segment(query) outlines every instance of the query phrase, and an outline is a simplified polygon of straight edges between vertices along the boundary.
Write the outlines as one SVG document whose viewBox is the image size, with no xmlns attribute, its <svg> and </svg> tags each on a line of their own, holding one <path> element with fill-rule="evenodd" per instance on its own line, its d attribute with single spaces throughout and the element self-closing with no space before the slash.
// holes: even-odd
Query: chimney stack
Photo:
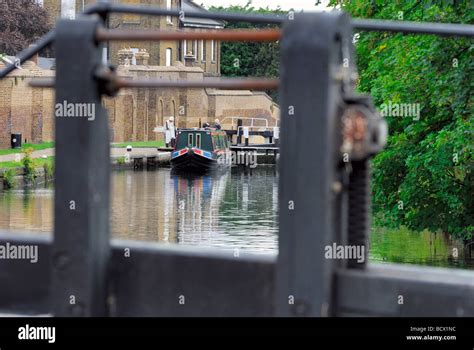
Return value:
<svg viewBox="0 0 474 350">
<path fill-rule="evenodd" d="M 140 49 L 138 53 L 135 54 L 136 63 L 137 65 L 148 66 L 149 58 L 150 56 L 146 49 Z"/>
<path fill-rule="evenodd" d="M 131 65 L 133 56 L 133 50 L 124 48 L 118 51 L 118 64 L 121 65 Z"/>
</svg>

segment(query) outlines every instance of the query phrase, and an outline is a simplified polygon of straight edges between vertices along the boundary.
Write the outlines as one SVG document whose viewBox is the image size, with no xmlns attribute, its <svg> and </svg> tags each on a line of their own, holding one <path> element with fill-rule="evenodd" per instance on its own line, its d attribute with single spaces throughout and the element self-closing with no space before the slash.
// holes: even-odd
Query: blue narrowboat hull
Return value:
<svg viewBox="0 0 474 350">
<path fill-rule="evenodd" d="M 189 149 L 184 149 L 172 152 L 171 164 L 173 169 L 176 170 L 190 172 L 205 172 L 219 167 L 218 159 L 214 157 L 212 153 L 206 151 Z"/>
</svg>

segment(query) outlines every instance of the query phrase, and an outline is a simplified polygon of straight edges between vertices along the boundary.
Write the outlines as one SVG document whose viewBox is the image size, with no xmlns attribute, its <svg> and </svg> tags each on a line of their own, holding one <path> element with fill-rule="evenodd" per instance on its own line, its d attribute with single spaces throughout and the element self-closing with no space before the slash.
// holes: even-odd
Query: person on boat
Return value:
<svg viewBox="0 0 474 350">
<path fill-rule="evenodd" d="M 170 116 L 167 120 L 165 124 L 165 139 L 166 147 L 173 147 L 174 149 L 176 138 L 176 132 L 174 122 L 174 117 Z"/>
<path fill-rule="evenodd" d="M 215 119 L 215 123 L 214 128 L 217 130 L 221 130 L 221 125 L 219 119 Z"/>
<path fill-rule="evenodd" d="M 207 122 L 205 122 L 202 127 L 205 129 L 210 129 L 210 124 Z"/>
</svg>

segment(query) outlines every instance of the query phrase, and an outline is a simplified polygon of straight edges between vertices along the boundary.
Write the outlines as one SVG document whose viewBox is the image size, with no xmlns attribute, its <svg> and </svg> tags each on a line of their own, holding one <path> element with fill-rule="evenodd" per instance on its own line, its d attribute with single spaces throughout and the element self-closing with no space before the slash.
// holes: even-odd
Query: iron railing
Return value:
<svg viewBox="0 0 474 350">
<path fill-rule="evenodd" d="M 55 29 L 18 56 L 18 63 L 23 62 L 54 41 L 57 58 L 57 73 L 54 81 L 36 81 L 31 85 L 56 87 L 56 102 L 91 103 L 96 105 L 96 118 L 92 122 L 79 118 L 56 118 L 55 220 L 54 238 L 30 235 L 14 235 L 4 232 L 0 236 L 1 243 L 38 245 L 40 258 L 37 264 L 21 261 L 6 260 L 1 262 L 0 287 L 0 310 L 4 312 L 30 313 L 48 313 L 58 316 L 327 316 L 354 315 L 415 316 L 474 316 L 474 272 L 389 264 L 380 265 L 325 259 L 325 248 L 329 245 L 356 245 L 367 248 L 370 212 L 368 159 L 381 148 L 381 123 L 368 97 L 355 96 L 351 86 L 356 72 L 351 36 L 354 29 L 473 37 L 473 26 L 466 25 L 360 20 L 353 20 L 343 12 L 294 14 L 294 18 L 246 14 L 188 12 L 184 16 L 282 25 L 283 30 L 234 34 L 227 31 L 198 34 L 152 32 L 144 33 L 105 30 L 103 21 L 112 13 L 129 13 L 165 16 L 180 16 L 180 11 L 112 4 L 102 2 L 88 8 L 83 16 L 73 21 L 61 20 Z M 100 101 L 104 94 L 112 95 L 124 87 L 200 87 L 265 89 L 278 87 L 281 101 L 281 148 L 279 188 L 279 255 L 264 256 L 241 254 L 237 257 L 228 252 L 125 241 L 109 241 L 109 131 L 107 114 Z M 281 75 L 279 80 L 204 80 L 198 83 L 185 81 L 172 82 L 123 80 L 101 61 L 102 41 L 129 38 L 156 40 L 165 36 L 180 39 L 187 38 L 248 40 L 252 39 L 281 40 Z M 342 162 L 342 148 L 352 156 L 349 165 Z M 16 67 L 12 64 L 0 72 L 3 78 Z M 349 67 L 343 67 L 342 58 L 349 59 Z"/>
</svg>

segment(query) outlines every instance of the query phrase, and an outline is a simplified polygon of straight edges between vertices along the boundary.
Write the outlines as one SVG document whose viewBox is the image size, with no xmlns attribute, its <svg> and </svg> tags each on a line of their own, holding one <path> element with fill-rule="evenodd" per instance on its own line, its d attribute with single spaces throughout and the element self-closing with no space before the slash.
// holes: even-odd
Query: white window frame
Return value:
<svg viewBox="0 0 474 350">
<path fill-rule="evenodd" d="M 173 24 L 172 17 L 170 16 L 166 16 L 166 21 L 168 25 L 172 25 Z M 166 8 L 167 10 L 171 9 L 171 0 L 166 0 Z"/>
<path fill-rule="evenodd" d="M 172 48 L 166 48 L 165 55 L 165 66 L 172 66 Z"/>
<path fill-rule="evenodd" d="M 196 148 L 201 149 L 201 135 L 200 133 L 196 133 L 196 138 L 195 142 L 196 140 L 195 146 Z"/>
<path fill-rule="evenodd" d="M 61 18 L 64 18 L 72 20 L 76 18 L 76 2 L 74 1 L 60 1 L 60 4 Z"/>
<path fill-rule="evenodd" d="M 193 145 L 193 139 L 194 141 L 193 137 L 194 135 L 193 133 L 189 133 L 188 136 L 188 147 L 191 147 L 192 149 Z"/>
<path fill-rule="evenodd" d="M 211 40 L 211 62 L 215 63 L 215 40 Z"/>
<path fill-rule="evenodd" d="M 132 61 L 131 59 L 130 65 L 136 65 L 136 59 L 135 54 L 139 52 L 139 48 L 133 48 L 129 49 L 133 52 Z"/>
</svg>

